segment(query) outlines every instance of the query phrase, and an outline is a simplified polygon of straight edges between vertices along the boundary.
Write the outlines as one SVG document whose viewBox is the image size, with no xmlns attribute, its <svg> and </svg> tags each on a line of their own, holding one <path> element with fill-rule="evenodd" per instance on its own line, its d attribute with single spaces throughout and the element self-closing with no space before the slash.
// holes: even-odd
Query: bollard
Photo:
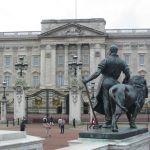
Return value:
<svg viewBox="0 0 150 150">
<path fill-rule="evenodd" d="M 87 132 L 88 130 L 88 122 L 87 124 Z"/>
<path fill-rule="evenodd" d="M 15 126 L 15 120 L 13 118 L 13 126 Z"/>
<path fill-rule="evenodd" d="M 18 119 L 18 126 L 19 124 L 19 117 Z"/>
<path fill-rule="evenodd" d="M 9 121 L 7 119 L 7 126 L 8 128 Z"/>
</svg>

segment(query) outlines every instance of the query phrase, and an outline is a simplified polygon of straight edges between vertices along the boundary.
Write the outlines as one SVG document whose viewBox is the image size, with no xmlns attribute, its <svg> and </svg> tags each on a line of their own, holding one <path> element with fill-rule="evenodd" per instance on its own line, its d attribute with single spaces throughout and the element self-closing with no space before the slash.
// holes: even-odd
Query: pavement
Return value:
<svg viewBox="0 0 150 150">
<path fill-rule="evenodd" d="M 77 139 L 79 136 L 79 132 L 87 130 L 87 125 L 81 125 L 75 127 L 77 128 L 73 128 L 73 126 L 71 125 L 66 124 L 65 127 L 64 134 L 61 134 L 60 131 L 60 127 L 59 129 L 58 124 L 54 124 L 50 130 L 50 132 L 51 136 L 47 137 L 46 138 L 46 134 L 45 127 L 44 129 L 42 123 L 37 123 L 39 124 L 27 124 L 26 127 L 26 131 L 28 135 L 37 136 L 43 138 L 44 138 L 43 145 L 43 149 L 46 150 L 54 150 L 68 146 L 68 140 L 70 140 Z M 7 128 L 6 124 L 1 124 L 0 126 L 0 130 L 6 130 L 19 131 L 20 129 L 19 125 L 14 126 L 11 124 L 9 124 Z M 148 127 L 149 129 L 150 132 L 150 124 L 146 123 L 141 123 L 137 126 Z"/>
<path fill-rule="evenodd" d="M 26 127 L 26 131 L 28 135 L 37 136 L 43 138 L 44 138 L 43 145 L 43 149 L 46 150 L 55 150 L 59 148 L 62 148 L 68 146 L 68 140 L 70 140 L 77 139 L 80 131 L 85 130 L 87 130 L 87 126 L 85 125 L 78 126 L 75 128 L 74 129 L 72 125 L 65 125 L 64 135 L 60 133 L 60 127 L 59 129 L 58 124 L 54 124 L 50 130 L 50 132 L 51 136 L 47 137 L 46 138 L 46 133 L 45 129 L 41 123 L 37 123 L 39 124 L 27 124 Z M 7 128 L 6 124 L 1 124 L 0 126 L 0 130 L 6 130 L 19 131 L 20 129 L 20 127 L 18 125 L 14 126 L 11 124 L 9 124 Z"/>
</svg>

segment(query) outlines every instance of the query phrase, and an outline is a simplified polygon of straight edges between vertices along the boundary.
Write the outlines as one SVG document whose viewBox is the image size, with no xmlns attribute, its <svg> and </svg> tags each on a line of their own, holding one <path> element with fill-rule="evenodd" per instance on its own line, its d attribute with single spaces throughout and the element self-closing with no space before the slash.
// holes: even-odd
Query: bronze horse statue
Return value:
<svg viewBox="0 0 150 150">
<path fill-rule="evenodd" d="M 129 122 L 130 128 L 136 128 L 136 126 L 135 122 L 137 115 L 141 110 L 144 104 L 145 100 L 148 96 L 148 89 L 146 81 L 143 76 L 137 75 L 136 76 L 132 76 L 127 84 L 117 84 L 110 88 L 109 93 L 111 101 L 112 117 L 112 132 L 118 132 L 118 129 L 117 122 L 122 113 L 122 112 L 126 112 L 127 117 Z"/>
</svg>

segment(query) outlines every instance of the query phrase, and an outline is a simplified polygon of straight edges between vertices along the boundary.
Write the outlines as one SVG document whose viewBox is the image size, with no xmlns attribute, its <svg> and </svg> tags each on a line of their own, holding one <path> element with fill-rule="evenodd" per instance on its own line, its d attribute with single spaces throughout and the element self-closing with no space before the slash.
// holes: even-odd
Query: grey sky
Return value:
<svg viewBox="0 0 150 150">
<path fill-rule="evenodd" d="M 106 29 L 131 28 L 129 29 L 138 28 L 150 28 L 150 0 L 0 0 L 0 32 L 15 31 L 41 31 L 41 21 L 47 19 L 73 19 L 77 16 L 78 19 L 85 18 L 104 18 L 106 21 Z M 77 1 L 77 13 L 75 13 L 75 1 Z"/>
</svg>

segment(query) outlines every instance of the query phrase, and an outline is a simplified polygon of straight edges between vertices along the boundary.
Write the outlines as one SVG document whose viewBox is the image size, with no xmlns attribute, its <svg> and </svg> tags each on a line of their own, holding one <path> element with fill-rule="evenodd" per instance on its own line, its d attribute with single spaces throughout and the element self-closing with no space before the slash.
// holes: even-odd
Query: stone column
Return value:
<svg viewBox="0 0 150 150">
<path fill-rule="evenodd" d="M 101 59 L 104 59 L 106 56 L 105 44 L 100 44 L 100 47 Z"/>
<path fill-rule="evenodd" d="M 45 45 L 41 45 L 41 58 L 40 71 L 40 88 L 45 88 L 45 66 L 46 68 L 45 63 Z"/>
<path fill-rule="evenodd" d="M 78 44 L 77 47 L 77 51 L 78 61 L 81 61 L 81 44 Z"/>
<path fill-rule="evenodd" d="M 78 44 L 77 47 L 77 53 L 78 59 L 77 60 L 78 62 L 77 63 L 81 62 L 81 56 L 82 58 L 81 53 L 81 44 Z M 80 70 L 78 66 L 77 71 L 77 76 L 79 83 L 81 80 L 81 68 Z"/>
<path fill-rule="evenodd" d="M 55 88 L 56 82 L 56 45 L 51 45 L 51 64 L 48 65 L 51 65 L 51 74 L 49 76 L 51 79 L 51 83 L 50 84 L 52 88 Z"/>
<path fill-rule="evenodd" d="M 68 45 L 65 45 L 65 60 L 64 64 L 65 62 L 64 67 L 64 86 L 67 87 L 68 85 Z"/>
<path fill-rule="evenodd" d="M 96 68 L 95 67 L 95 53 L 94 44 L 90 44 L 90 73 L 91 75 L 94 71 L 95 73 Z"/>
<path fill-rule="evenodd" d="M 51 88 L 52 84 L 51 81 L 51 77 L 50 77 L 52 70 L 51 71 L 52 68 L 51 63 L 51 59 L 53 56 L 51 54 L 51 46 L 49 45 L 46 46 L 45 57 L 45 82 L 46 88 Z"/>
</svg>

